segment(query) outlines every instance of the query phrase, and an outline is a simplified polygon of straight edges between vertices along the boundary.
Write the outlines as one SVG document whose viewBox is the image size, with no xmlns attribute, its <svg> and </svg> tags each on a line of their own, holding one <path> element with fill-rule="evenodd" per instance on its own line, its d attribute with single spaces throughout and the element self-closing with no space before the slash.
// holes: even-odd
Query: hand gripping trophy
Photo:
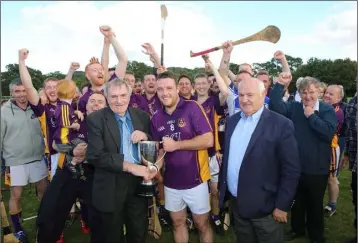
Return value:
<svg viewBox="0 0 358 243">
<path fill-rule="evenodd" d="M 152 172 L 156 171 L 159 172 L 159 170 L 157 164 L 159 162 L 163 159 L 166 153 L 166 151 L 158 160 L 159 154 L 159 145 L 163 142 L 153 141 L 142 141 L 138 142 L 138 149 L 139 161 L 136 160 L 132 154 L 131 148 L 129 152 L 132 158 L 136 163 L 142 164 L 148 167 L 148 169 Z M 137 191 L 137 195 L 150 198 L 154 196 L 155 196 L 155 188 L 156 184 L 153 180 L 147 181 L 143 180 L 139 186 L 138 187 Z"/>
</svg>

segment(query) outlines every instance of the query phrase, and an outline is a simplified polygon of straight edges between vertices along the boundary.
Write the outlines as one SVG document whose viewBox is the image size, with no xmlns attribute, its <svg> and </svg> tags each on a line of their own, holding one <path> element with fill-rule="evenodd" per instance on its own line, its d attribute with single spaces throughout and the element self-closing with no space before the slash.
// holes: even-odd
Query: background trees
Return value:
<svg viewBox="0 0 358 243">
<path fill-rule="evenodd" d="M 289 90 L 293 91 L 295 87 L 294 83 L 297 78 L 307 76 L 311 76 L 319 79 L 319 80 L 328 84 L 339 84 L 343 85 L 348 96 L 352 96 L 356 91 L 357 65 L 357 61 L 353 61 L 349 59 L 338 59 L 334 60 L 326 59 L 311 58 L 304 64 L 301 58 L 285 55 L 290 67 L 294 78 Z M 15 78 L 19 76 L 18 64 L 7 64 L 7 72 L 1 72 L 2 96 L 9 96 L 9 91 L 8 87 L 10 82 Z M 64 79 L 66 74 L 64 74 L 58 71 L 54 71 L 50 73 L 44 74 L 39 70 L 29 66 L 29 71 L 36 89 L 41 87 L 44 80 L 49 77 L 55 77 L 59 79 Z M 272 77 L 278 76 L 281 71 L 281 65 L 274 58 L 264 63 L 254 63 L 253 68 L 255 72 L 263 69 L 269 72 Z M 128 70 L 134 72 L 137 79 L 142 79 L 144 75 L 153 71 L 153 67 L 148 66 L 144 63 L 136 61 L 128 61 Z M 191 69 L 180 67 L 168 67 L 168 70 L 172 71 L 178 76 L 182 74 L 186 74 L 193 77 L 200 72 L 205 72 L 204 67 Z M 87 81 L 83 71 L 76 71 L 73 76 L 73 79 L 79 86 Z M 231 63 L 230 68 L 234 73 L 238 72 L 239 64 Z"/>
</svg>

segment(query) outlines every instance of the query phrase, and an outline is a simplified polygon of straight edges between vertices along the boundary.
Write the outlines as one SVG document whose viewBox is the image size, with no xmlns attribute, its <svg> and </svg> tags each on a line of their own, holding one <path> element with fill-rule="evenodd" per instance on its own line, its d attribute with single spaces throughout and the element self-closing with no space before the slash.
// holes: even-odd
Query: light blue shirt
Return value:
<svg viewBox="0 0 358 243">
<path fill-rule="evenodd" d="M 248 145 L 252 135 L 257 125 L 263 111 L 264 107 L 263 105 L 257 112 L 250 116 L 246 117 L 242 111 L 240 114 L 241 118 L 235 128 L 231 137 L 230 142 L 230 146 L 228 162 L 227 177 L 227 183 L 229 192 L 235 197 L 237 196 L 237 191 L 239 178 L 239 174 L 242 162 Z"/>
<path fill-rule="evenodd" d="M 121 143 L 120 152 L 122 154 L 124 154 L 124 161 L 134 163 L 138 163 L 139 159 L 138 152 L 138 145 L 136 144 L 132 144 L 131 139 L 131 133 L 132 135 L 134 129 L 133 126 L 131 118 L 129 112 L 127 111 L 124 117 L 121 116 L 115 113 L 115 117 L 118 123 L 118 125 L 120 132 L 120 140 L 121 138 L 120 145 Z M 130 147 L 132 150 L 131 149 L 132 156 L 130 153 Z"/>
</svg>

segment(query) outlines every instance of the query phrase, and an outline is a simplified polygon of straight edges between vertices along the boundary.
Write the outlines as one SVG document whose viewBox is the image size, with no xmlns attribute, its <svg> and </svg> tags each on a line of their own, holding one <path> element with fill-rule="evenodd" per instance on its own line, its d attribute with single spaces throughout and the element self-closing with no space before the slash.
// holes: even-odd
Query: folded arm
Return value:
<svg viewBox="0 0 358 243">
<path fill-rule="evenodd" d="M 335 133 L 338 121 L 337 122 L 337 117 L 334 110 L 333 111 L 333 107 L 329 107 L 332 108 L 326 111 L 322 114 L 322 118 L 316 114 L 312 114 L 312 115 L 308 117 L 308 121 L 311 128 L 312 129 L 317 133 L 321 139 L 325 140 L 330 143 L 332 140 Z"/>
</svg>

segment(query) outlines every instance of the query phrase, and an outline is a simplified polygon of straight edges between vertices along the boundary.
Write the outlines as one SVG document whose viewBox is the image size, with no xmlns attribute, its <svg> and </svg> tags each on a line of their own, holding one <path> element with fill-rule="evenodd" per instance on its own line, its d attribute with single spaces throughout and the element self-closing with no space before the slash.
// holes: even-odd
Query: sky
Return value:
<svg viewBox="0 0 358 243">
<path fill-rule="evenodd" d="M 140 61 L 152 66 L 147 55 L 143 54 L 141 44 L 147 42 L 151 43 L 159 54 L 160 52 L 161 22 L 160 5 L 165 4 L 168 10 L 168 17 L 165 23 L 165 42 L 164 65 L 191 68 L 204 66 L 201 57 L 190 58 L 190 50 L 196 52 L 220 45 L 227 40 L 237 40 L 253 34 L 270 25 L 276 25 L 281 31 L 281 38 L 276 44 L 265 42 L 253 42 L 235 46 L 232 55 L 231 62 L 239 64 L 244 63 L 265 62 L 271 59 L 275 51 L 280 50 L 289 55 L 307 60 L 311 57 L 335 59 L 340 58 L 350 58 L 357 61 L 357 2 L 342 1 L 271 2 L 267 1 L 257 2 L 253 1 L 203 2 L 177 2 L 173 1 L 159 2 L 129 2 L 119 1 L 111 2 L 47 1 L 29 1 L 23 2 L 1 1 L 1 71 L 6 71 L 5 65 L 18 62 L 18 49 L 27 48 L 30 52 L 26 62 L 28 66 L 40 70 L 44 73 L 56 71 L 67 72 L 71 62 L 79 62 L 82 71 L 92 56 L 100 58 L 103 45 L 103 37 L 98 26 L 105 25 L 111 26 L 130 60 Z M 218 66 L 222 55 L 222 49 L 210 54 L 212 62 Z M 110 66 L 116 65 L 118 61 L 112 47 L 110 51 Z"/>
</svg>

